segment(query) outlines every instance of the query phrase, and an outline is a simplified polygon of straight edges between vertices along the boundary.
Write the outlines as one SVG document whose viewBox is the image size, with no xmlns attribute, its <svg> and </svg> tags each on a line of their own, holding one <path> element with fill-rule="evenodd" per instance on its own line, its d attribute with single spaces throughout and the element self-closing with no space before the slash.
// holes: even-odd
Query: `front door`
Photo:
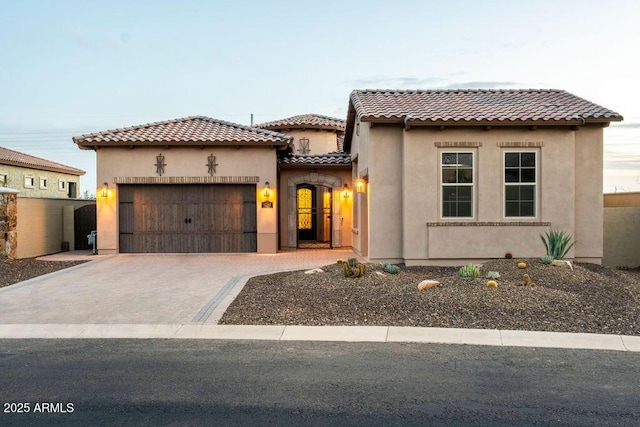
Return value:
<svg viewBox="0 0 640 427">
<path fill-rule="evenodd" d="M 297 187 L 297 243 L 299 248 L 331 248 L 331 218 L 332 192 L 331 188 L 320 186 L 306 184 L 302 184 Z"/>
</svg>

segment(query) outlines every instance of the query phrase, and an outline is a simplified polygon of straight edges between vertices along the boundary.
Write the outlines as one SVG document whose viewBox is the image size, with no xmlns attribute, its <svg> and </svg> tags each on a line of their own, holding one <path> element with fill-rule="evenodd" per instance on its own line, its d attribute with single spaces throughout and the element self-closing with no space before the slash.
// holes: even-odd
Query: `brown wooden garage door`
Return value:
<svg viewBox="0 0 640 427">
<path fill-rule="evenodd" d="M 254 185 L 228 184 L 218 185 L 121 185 L 119 192 L 119 211 L 120 253 L 205 253 L 228 252 L 257 252 L 256 205 L 256 189 Z"/>
</svg>

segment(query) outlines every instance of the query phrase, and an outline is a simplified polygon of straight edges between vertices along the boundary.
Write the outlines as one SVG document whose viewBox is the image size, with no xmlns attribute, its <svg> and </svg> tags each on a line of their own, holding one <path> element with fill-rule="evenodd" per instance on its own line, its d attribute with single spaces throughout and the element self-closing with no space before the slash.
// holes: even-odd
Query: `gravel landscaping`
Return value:
<svg viewBox="0 0 640 427">
<path fill-rule="evenodd" d="M 367 325 L 502 329 L 640 335 L 640 274 L 638 270 L 621 271 L 590 264 L 575 264 L 573 270 L 565 266 L 547 265 L 536 259 L 527 260 L 501 259 L 485 263 L 481 268 L 480 278 L 460 278 L 456 267 L 403 267 L 397 275 L 383 273 L 379 264 L 368 264 L 366 276 L 358 278 L 345 278 L 340 264 L 323 267 L 323 273 L 306 274 L 302 271 L 274 274 L 251 278 L 220 320 L 219 324 L 290 325 Z M 419 292 L 416 285 L 425 279 L 434 279 L 441 282 L 441 286 Z M 497 289 L 486 286 L 488 271 L 498 271 L 500 276 Z M 531 287 L 518 286 L 526 272 L 537 286 Z M 519 269 L 517 263 L 524 260 L 528 266 L 524 269 Z"/>
<path fill-rule="evenodd" d="M 8 286 L 15 283 L 53 272 L 86 262 L 87 261 L 41 261 L 33 258 L 21 259 L 9 259 L 5 257 L 0 257 L 0 288 Z"/>
</svg>

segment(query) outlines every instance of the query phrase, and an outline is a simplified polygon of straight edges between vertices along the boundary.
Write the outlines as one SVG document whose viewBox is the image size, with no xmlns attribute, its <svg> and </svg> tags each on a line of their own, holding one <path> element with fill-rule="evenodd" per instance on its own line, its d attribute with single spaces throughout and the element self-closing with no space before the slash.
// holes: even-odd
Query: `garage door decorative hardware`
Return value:
<svg viewBox="0 0 640 427">
<path fill-rule="evenodd" d="M 161 153 L 157 156 L 156 157 L 157 161 L 155 165 L 156 167 L 156 172 L 160 177 L 164 173 L 165 173 L 164 167 L 166 166 L 166 163 L 164 163 L 165 157 Z"/>
<path fill-rule="evenodd" d="M 208 164 L 207 162 L 208 172 L 210 176 L 213 176 L 216 172 L 216 166 L 219 166 L 216 162 L 216 158 L 217 157 L 212 154 L 208 156 Z"/>
</svg>

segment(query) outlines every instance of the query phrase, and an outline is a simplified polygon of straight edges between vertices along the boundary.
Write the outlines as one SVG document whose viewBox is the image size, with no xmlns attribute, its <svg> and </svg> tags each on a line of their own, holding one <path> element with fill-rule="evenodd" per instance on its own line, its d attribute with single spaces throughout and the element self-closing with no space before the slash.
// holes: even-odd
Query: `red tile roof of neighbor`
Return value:
<svg viewBox="0 0 640 427">
<path fill-rule="evenodd" d="M 96 146 L 120 146 L 187 145 L 251 144 L 279 146 L 287 147 L 290 143 L 291 137 L 275 132 L 223 121 L 203 116 L 191 116 L 188 117 L 99 132 L 74 137 L 73 141 L 82 148 L 92 148 Z"/>
<path fill-rule="evenodd" d="M 263 129 L 280 130 L 284 129 L 301 128 L 322 129 L 344 131 L 346 123 L 345 120 L 317 114 L 303 114 L 279 120 L 267 122 L 255 125 L 254 127 Z"/>
<path fill-rule="evenodd" d="M 350 101 L 358 118 L 362 121 L 376 121 L 380 119 L 403 119 L 408 116 L 410 121 L 435 122 L 448 124 L 463 122 L 467 124 L 490 122 L 497 124 L 524 122 L 594 121 L 601 122 L 620 121 L 623 117 L 615 112 L 564 91 L 551 89 L 507 90 L 480 90 L 356 90 L 351 93 Z"/>
<path fill-rule="evenodd" d="M 41 158 L 16 151 L 6 148 L 0 146 L 0 164 L 16 166 L 40 170 L 58 172 L 73 175 L 80 176 L 85 174 L 85 171 Z"/>
</svg>

